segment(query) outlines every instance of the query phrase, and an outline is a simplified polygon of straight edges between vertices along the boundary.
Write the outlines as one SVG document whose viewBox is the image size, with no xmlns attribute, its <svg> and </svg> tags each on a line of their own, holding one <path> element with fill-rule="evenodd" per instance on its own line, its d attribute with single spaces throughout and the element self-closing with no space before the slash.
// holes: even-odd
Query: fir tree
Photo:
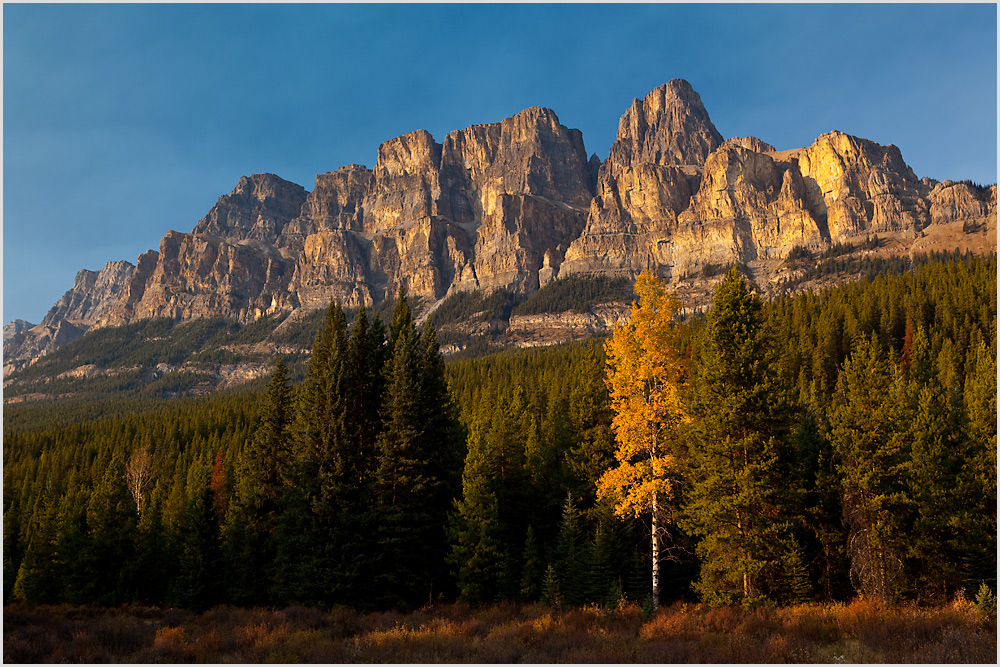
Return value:
<svg viewBox="0 0 1000 667">
<path fill-rule="evenodd" d="M 136 553 L 136 586 L 137 600 L 145 604 L 158 605 L 165 603 L 169 584 L 172 576 L 172 565 L 178 559 L 168 538 L 162 518 L 162 496 L 161 487 L 157 485 L 144 503 L 144 509 L 138 525 L 138 539 Z"/>
<path fill-rule="evenodd" d="M 304 383 L 300 390 L 294 440 L 293 483 L 285 494 L 278 527 L 277 578 L 282 597 L 291 602 L 306 604 L 349 603 L 352 599 L 354 578 L 349 575 L 353 568 L 335 534 L 343 514 L 357 508 L 360 503 L 341 503 L 342 497 L 357 488 L 349 463 L 354 454 L 346 451 L 345 410 L 347 387 L 344 382 L 346 351 L 348 343 L 345 315 L 337 303 L 332 303 L 327 311 L 324 326 L 316 340 Z"/>
<path fill-rule="evenodd" d="M 49 484 L 40 499 L 31 520 L 29 532 L 30 537 L 13 588 L 13 597 L 27 601 L 31 604 L 51 604 L 63 600 L 63 573 L 59 543 L 61 528 L 59 517 L 59 499 L 53 486 Z"/>
<path fill-rule="evenodd" d="M 981 341 L 970 350 L 967 374 L 964 389 L 964 403 L 966 407 L 968 441 L 963 451 L 961 482 L 956 490 L 962 511 L 959 516 L 960 527 L 965 533 L 966 546 L 972 547 L 967 555 L 967 576 L 981 579 L 995 576 L 997 549 L 997 418 L 997 374 L 995 332 L 995 301 L 993 301 L 994 333 L 992 343 Z"/>
<path fill-rule="evenodd" d="M 900 374 L 887 362 L 876 338 L 858 338 L 841 377 L 841 398 L 832 415 L 830 438 L 838 457 L 838 471 L 842 480 L 842 503 L 848 534 L 852 582 L 863 594 L 883 600 L 893 600 L 902 586 L 903 561 L 903 519 L 910 504 L 904 483 L 909 454 L 905 447 L 905 432 L 901 412 L 905 405 L 905 391 Z"/>
<path fill-rule="evenodd" d="M 3 600 L 5 605 L 11 600 L 18 569 L 24 554 L 24 548 L 20 538 L 21 528 L 21 511 L 16 503 L 10 503 L 3 513 L 3 574 L 4 578 L 3 587 Z"/>
<path fill-rule="evenodd" d="M 562 598 L 565 603 L 574 606 L 580 606 L 586 602 L 589 581 L 587 555 L 586 533 L 582 518 L 571 496 L 567 496 L 563 509 L 562 515 L 553 553 L 553 560 L 559 580 Z"/>
<path fill-rule="evenodd" d="M 262 604 L 273 603 L 272 585 L 276 575 L 274 571 L 277 547 L 275 533 L 286 487 L 289 483 L 291 449 L 290 426 L 292 422 L 291 393 L 287 383 L 287 373 L 282 357 L 278 355 L 264 404 L 261 422 L 254 436 L 241 453 L 238 460 L 234 500 L 229 509 L 225 530 L 230 592 L 234 599 L 244 604 Z"/>
<path fill-rule="evenodd" d="M 101 604 L 111 604 L 134 599 L 134 584 L 128 575 L 138 575 L 131 568 L 135 555 L 136 533 L 138 517 L 134 502 L 125 483 L 125 466 L 121 455 L 116 453 L 112 458 L 100 482 L 90 495 L 86 513 L 87 531 L 87 541 L 92 552 L 93 561 L 92 584 L 94 592 L 85 596 L 89 601 Z"/>
<path fill-rule="evenodd" d="M 178 572 L 172 583 L 169 599 L 177 605 L 197 611 L 203 611 L 219 603 L 223 594 L 222 546 L 220 540 L 220 527 L 212 491 L 209 482 L 210 468 L 206 461 L 198 461 L 189 471 L 186 494 L 187 499 L 177 527 L 176 537 L 178 546 Z"/>
<path fill-rule="evenodd" d="M 702 561 L 700 578 L 696 587 L 703 599 L 713 604 L 739 600 L 751 602 L 770 593 L 767 582 L 779 580 L 783 555 L 781 545 L 788 531 L 788 499 L 781 495 L 788 483 L 790 413 L 770 350 L 775 349 L 765 326 L 762 299 L 751 291 L 743 277 L 734 266 L 716 290 L 713 309 L 709 312 L 695 378 L 690 411 L 695 418 L 690 448 L 692 487 L 685 511 L 687 528 L 700 539 L 696 550 Z"/>
<path fill-rule="evenodd" d="M 532 525 L 528 525 L 523 552 L 523 562 L 520 591 L 520 598 L 525 601 L 534 601 L 539 599 L 544 576 L 542 554 Z"/>
<path fill-rule="evenodd" d="M 559 585 L 559 579 L 554 566 L 550 563 L 547 567 L 543 581 L 541 599 L 541 603 L 546 606 L 558 608 L 562 606 L 563 600 Z"/>
<path fill-rule="evenodd" d="M 808 570 L 804 562 L 802 550 L 797 540 L 793 537 L 787 543 L 785 555 L 783 562 L 784 574 L 784 589 L 781 596 L 785 602 L 798 603 L 806 602 L 812 595 L 812 585 Z"/>
<path fill-rule="evenodd" d="M 950 403 L 948 395 L 936 381 L 932 381 L 916 391 L 914 408 L 903 419 L 909 426 L 910 451 L 909 474 L 909 496 L 913 499 L 915 515 L 912 528 L 907 529 L 906 548 L 912 564 L 911 584 L 945 601 L 960 586 L 967 534 L 960 529 L 961 500 L 957 490 L 963 478 L 962 463 L 966 439 L 960 421 L 959 411 Z"/>
<path fill-rule="evenodd" d="M 378 443 L 378 466 L 376 472 L 376 500 L 379 516 L 379 543 L 380 565 L 376 574 L 379 593 L 387 606 L 414 605 L 431 595 L 432 541 L 428 539 L 439 525 L 427 502 L 433 496 L 439 481 L 429 466 L 429 454 L 420 407 L 420 369 L 419 342 L 411 325 L 397 333 L 391 368 L 385 408 L 385 426 Z"/>
<path fill-rule="evenodd" d="M 449 532 L 451 551 L 448 561 L 455 576 L 460 598 L 472 602 L 484 603 L 495 601 L 500 591 L 500 582 L 502 575 L 503 541 L 500 506 L 496 489 L 498 474 L 497 453 L 480 431 L 474 430 L 470 433 L 469 448 L 462 478 L 462 498 L 456 501 L 451 515 Z"/>
</svg>

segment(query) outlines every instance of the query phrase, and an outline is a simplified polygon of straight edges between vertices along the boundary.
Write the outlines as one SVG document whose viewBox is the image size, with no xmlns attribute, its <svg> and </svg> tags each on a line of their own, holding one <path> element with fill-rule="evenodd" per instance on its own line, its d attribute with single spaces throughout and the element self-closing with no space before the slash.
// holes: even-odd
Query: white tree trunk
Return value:
<svg viewBox="0 0 1000 667">
<path fill-rule="evenodd" d="M 130 492 L 136 504 L 137 513 L 141 514 L 146 488 L 150 482 L 152 469 L 152 459 L 148 445 L 144 445 L 132 454 L 126 466 L 125 477 Z"/>
<path fill-rule="evenodd" d="M 652 500 L 652 533 L 651 537 L 652 561 L 652 599 L 654 608 L 658 608 L 660 603 L 660 560 L 658 536 L 659 531 L 658 510 L 656 494 L 654 492 Z"/>
</svg>

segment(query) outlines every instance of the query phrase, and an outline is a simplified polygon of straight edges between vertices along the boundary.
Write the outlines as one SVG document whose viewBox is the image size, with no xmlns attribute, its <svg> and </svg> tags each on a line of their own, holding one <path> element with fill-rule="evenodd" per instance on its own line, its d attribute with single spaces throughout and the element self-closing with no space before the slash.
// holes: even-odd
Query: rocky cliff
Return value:
<svg viewBox="0 0 1000 667">
<path fill-rule="evenodd" d="M 825 133 L 807 147 L 781 151 L 754 136 L 723 139 L 694 89 L 684 80 L 673 80 L 632 103 L 620 120 L 617 137 L 606 160 L 587 156 L 581 132 L 561 125 L 554 111 L 533 107 L 501 121 L 453 131 L 440 143 L 421 129 L 382 143 L 374 169 L 354 164 L 317 176 L 312 192 L 269 173 L 243 177 L 189 233 L 168 231 L 158 249 L 141 255 L 135 265 L 114 261 L 98 272 L 84 271 L 40 325 L 5 338 L 5 374 L 92 328 L 163 316 L 183 320 L 215 315 L 246 323 L 266 315 L 324 307 L 333 298 L 350 307 L 378 304 L 404 285 L 425 312 L 455 292 L 504 289 L 529 294 L 555 279 L 575 275 L 634 276 L 647 268 L 665 277 L 697 301 L 711 286 L 697 279 L 712 267 L 741 262 L 765 292 L 780 282 L 783 259 L 797 246 L 816 251 L 835 243 L 848 244 L 875 234 L 892 241 L 892 252 L 963 248 L 996 252 L 996 189 L 916 177 L 897 149 L 838 132 Z M 551 329 L 551 317 L 517 321 L 511 330 L 530 342 L 533 328 Z M 566 327 L 579 331 L 611 326 L 596 314 Z"/>
</svg>

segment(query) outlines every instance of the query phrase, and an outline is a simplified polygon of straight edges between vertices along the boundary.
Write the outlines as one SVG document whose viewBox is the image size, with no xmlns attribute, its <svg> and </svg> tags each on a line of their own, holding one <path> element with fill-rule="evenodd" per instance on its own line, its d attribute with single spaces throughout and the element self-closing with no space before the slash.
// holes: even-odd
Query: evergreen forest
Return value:
<svg viewBox="0 0 1000 667">
<path fill-rule="evenodd" d="M 653 276 L 639 277 L 631 321 L 608 339 L 444 361 L 431 317 L 418 327 L 402 291 L 390 313 L 358 312 L 351 322 L 337 303 L 328 308 L 301 383 L 292 381 L 285 360 L 276 357 L 268 386 L 190 399 L 142 403 L 144 408 L 56 426 L 41 426 L 7 407 L 4 426 L 3 547 L 4 602 L 167 605 L 199 611 L 219 605 L 412 610 L 442 600 L 487 605 L 503 601 L 614 608 L 625 599 L 652 607 L 675 600 L 745 606 L 864 598 L 931 603 L 996 586 L 997 366 L 996 255 L 920 262 L 908 270 L 765 302 L 735 266 L 724 275 L 709 310 L 681 319 L 679 305 Z"/>
</svg>

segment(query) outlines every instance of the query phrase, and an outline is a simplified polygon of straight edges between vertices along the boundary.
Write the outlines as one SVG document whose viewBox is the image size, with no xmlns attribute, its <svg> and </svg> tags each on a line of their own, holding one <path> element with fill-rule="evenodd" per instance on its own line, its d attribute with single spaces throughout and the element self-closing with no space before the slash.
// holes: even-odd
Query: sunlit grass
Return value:
<svg viewBox="0 0 1000 667">
<path fill-rule="evenodd" d="M 364 615 L 342 607 L 326 611 L 297 607 L 275 610 L 218 607 L 202 614 L 137 607 L 112 609 L 11 605 L 4 609 L 4 662 L 250 662 L 502 663 L 521 662 L 578 663 L 650 662 L 661 663 L 715 662 L 720 663 L 897 663 L 995 663 L 997 650 L 995 617 L 987 617 L 972 603 L 960 598 L 949 605 L 934 607 L 900 606 L 888 607 L 863 599 L 844 604 L 804 604 L 782 608 L 766 607 L 750 611 L 737 607 L 711 608 L 677 603 L 646 616 L 637 605 L 624 604 L 613 611 L 596 607 L 556 610 L 539 605 L 504 605 L 475 609 L 460 604 L 436 606 L 405 614 L 394 611 Z"/>
</svg>

